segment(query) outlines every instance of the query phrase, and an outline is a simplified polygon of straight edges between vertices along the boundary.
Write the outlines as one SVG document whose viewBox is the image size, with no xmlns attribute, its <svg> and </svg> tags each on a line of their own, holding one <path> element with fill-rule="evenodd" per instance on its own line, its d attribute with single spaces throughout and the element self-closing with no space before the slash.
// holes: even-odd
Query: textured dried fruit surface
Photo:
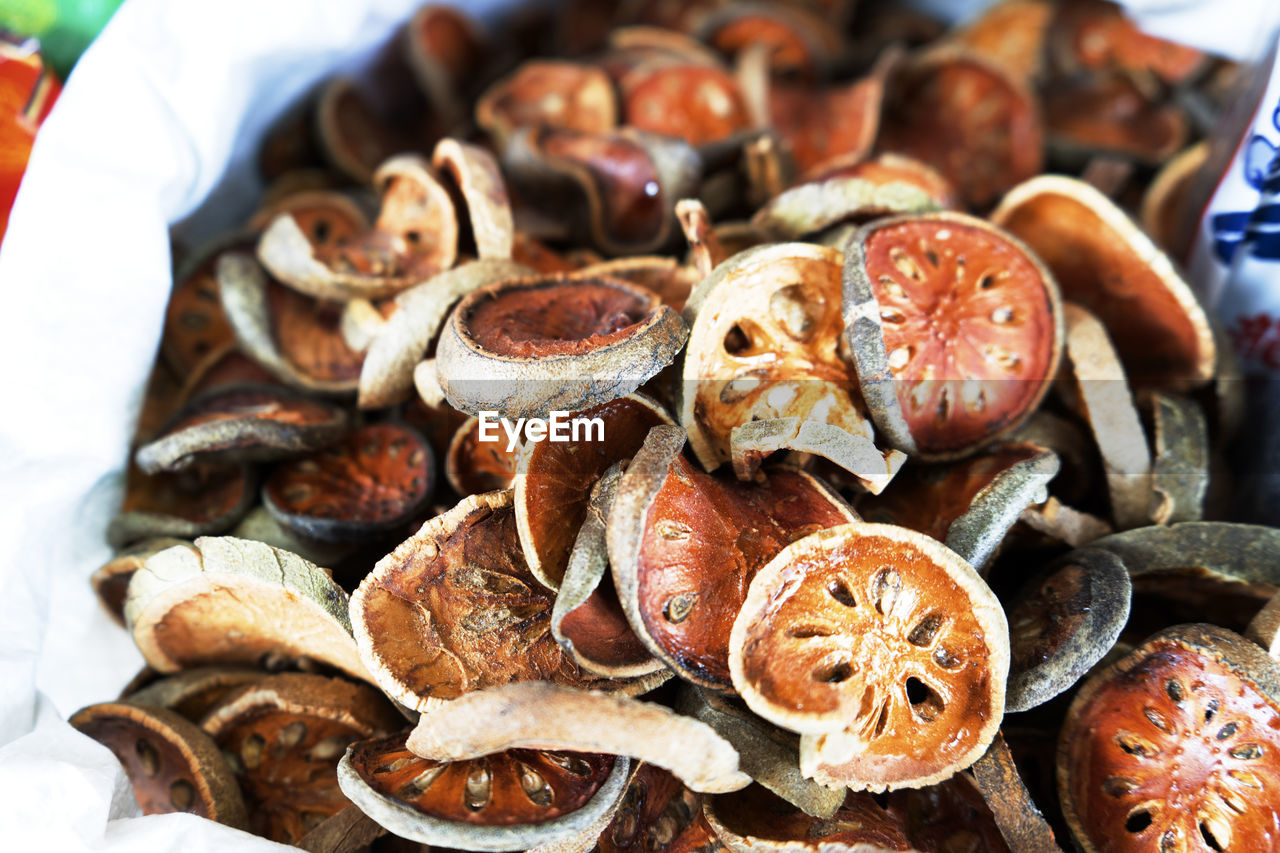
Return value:
<svg viewBox="0 0 1280 853">
<path fill-rule="evenodd" d="M 706 66 L 688 65 L 658 68 L 636 80 L 624 80 L 626 117 L 628 124 L 641 130 L 682 138 L 694 145 L 717 141 L 747 127 L 749 123 L 747 108 L 732 76 L 723 70 Z"/>
<path fill-rule="evenodd" d="M 311 299 L 272 280 L 268 282 L 266 292 L 274 341 L 281 355 L 304 375 L 317 380 L 333 382 L 358 379 L 364 357 L 349 347 L 341 334 L 341 305 Z"/>
<path fill-rule="evenodd" d="M 1278 671 L 1264 652 L 1231 632 L 1205 625 L 1175 627 L 1153 638 L 1124 660 L 1093 678 L 1076 697 L 1062 732 L 1059 759 L 1059 787 L 1067 819 L 1083 848 L 1093 850 L 1272 850 L 1280 839 L 1277 798 L 1280 787 L 1280 702 L 1277 698 Z"/>
<path fill-rule="evenodd" d="M 982 795 L 966 776 L 957 776 L 926 788 L 897 790 L 888 796 L 887 809 L 902 825 L 913 847 L 922 851 L 983 851 L 987 853 L 1009 853 L 1010 849 Z"/>
<path fill-rule="evenodd" d="M 713 798 L 706 807 L 709 821 L 727 844 L 736 851 L 824 851 L 833 849 L 850 850 L 907 851 L 913 849 L 900 819 L 880 806 L 868 793 L 849 792 L 839 810 L 830 818 L 814 818 L 757 785 L 742 791 Z"/>
<path fill-rule="evenodd" d="M 446 460 L 446 475 L 451 486 L 462 496 L 510 488 L 516 473 L 518 450 L 508 450 L 509 438 L 503 434 L 498 440 L 481 440 L 481 428 L 479 419 L 473 416 L 458 428 L 449 444 Z"/>
<path fill-rule="evenodd" d="M 703 797 L 691 791 L 672 774 L 651 764 L 642 764 L 632 777 L 613 819 L 596 842 L 600 853 L 690 853 L 696 852 L 711 853 L 719 847 L 714 833 L 703 817 L 702 808 Z"/>
</svg>

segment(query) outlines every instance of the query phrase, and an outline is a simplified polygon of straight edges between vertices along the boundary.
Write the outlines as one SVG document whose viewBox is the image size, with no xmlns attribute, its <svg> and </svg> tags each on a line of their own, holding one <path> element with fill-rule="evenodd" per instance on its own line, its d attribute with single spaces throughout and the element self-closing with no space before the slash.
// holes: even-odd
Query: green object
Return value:
<svg viewBox="0 0 1280 853">
<path fill-rule="evenodd" d="M 0 27 L 22 36 L 38 37 L 45 58 L 60 78 L 64 79 L 82 52 L 97 35 L 123 0 L 0 0 Z"/>
</svg>

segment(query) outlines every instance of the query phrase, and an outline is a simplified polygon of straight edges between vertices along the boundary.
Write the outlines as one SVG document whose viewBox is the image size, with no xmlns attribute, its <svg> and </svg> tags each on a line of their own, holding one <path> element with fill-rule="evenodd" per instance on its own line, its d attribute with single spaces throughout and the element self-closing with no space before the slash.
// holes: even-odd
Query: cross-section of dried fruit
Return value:
<svg viewBox="0 0 1280 853">
<path fill-rule="evenodd" d="M 434 167 L 452 176 L 465 200 L 478 255 L 482 259 L 511 259 L 514 237 L 514 226 L 509 198 L 498 164 L 491 153 L 480 146 L 448 138 L 437 143 L 432 160 Z"/>
<path fill-rule="evenodd" d="M 272 677 L 261 670 L 235 667 L 210 666 L 187 669 L 173 675 L 152 681 L 139 689 L 122 691 L 122 698 L 137 704 L 159 707 L 174 711 L 187 719 L 198 723 L 212 707 L 218 704 L 230 693 L 246 684 Z"/>
<path fill-rule="evenodd" d="M 807 171 L 834 157 L 843 156 L 863 157 L 871 152 L 879 131 L 887 77 L 897 62 L 897 54 L 889 54 L 864 77 L 850 83 L 821 88 L 782 83 L 770 84 L 766 97 L 769 123 L 780 136 L 800 171 Z"/>
<path fill-rule="evenodd" d="M 208 356 L 222 349 L 233 340 L 232 329 L 223 310 L 215 274 L 220 257 L 228 251 L 253 247 L 253 236 L 242 232 L 227 236 L 198 251 L 195 257 L 183 263 L 174 276 L 174 287 L 166 309 L 164 331 L 161 347 L 165 359 L 181 377 L 185 377 Z"/>
<path fill-rule="evenodd" d="M 509 76 L 491 86 L 476 103 L 476 122 L 502 144 L 519 128 L 530 126 L 545 126 L 592 133 L 611 131 L 617 125 L 619 108 L 613 84 L 603 70 L 581 63 L 561 61 L 535 60 L 523 64 Z"/>
<path fill-rule="evenodd" d="M 182 540 L 170 537 L 155 537 L 141 540 L 115 554 L 112 559 L 97 569 L 90 578 L 90 583 L 103 606 L 116 622 L 124 626 L 124 603 L 129 582 L 136 571 L 143 566 L 147 558 L 172 546 L 187 544 Z"/>
<path fill-rule="evenodd" d="M 435 846 L 474 851 L 569 851 L 585 853 L 616 808 L 630 774 L 631 762 L 611 755 L 515 749 L 466 760 L 447 762 L 421 758 L 406 749 L 404 733 L 352 744 L 337 768 L 342 791 L 366 813 L 399 836 Z"/>
<path fill-rule="evenodd" d="M 436 478 L 436 464 L 429 444 L 417 431 L 403 424 L 383 423 L 364 426 L 348 434 L 340 443 L 318 452 L 279 464 L 263 486 L 263 503 L 282 526 L 299 536 L 322 541 L 352 541 L 373 538 L 401 527 L 421 511 L 432 493 Z"/>
<path fill-rule="evenodd" d="M 813 531 L 857 518 L 843 501 L 819 481 L 802 472 L 785 469 L 765 470 L 762 481 L 744 483 L 726 475 L 705 475 L 681 455 L 685 435 L 678 427 L 655 426 L 625 472 L 608 518 L 607 545 L 615 586 L 632 627 L 648 648 L 686 680 L 721 691 L 729 687 L 729 629 L 755 572 L 789 543 Z"/>
<path fill-rule="evenodd" d="M 449 443 L 445 461 L 445 476 L 453 490 L 463 496 L 510 488 L 515 477 L 519 446 L 513 450 L 508 447 L 510 438 L 498 429 L 488 428 L 486 441 L 481 439 L 479 418 L 470 415 L 457 429 Z"/>
<path fill-rule="evenodd" d="M 1056 68 L 1069 74 L 1083 70 L 1096 71 L 1112 69 L 1151 73 L 1171 84 L 1185 82 L 1205 66 L 1208 57 L 1199 50 L 1146 33 L 1114 3 L 1103 0 L 1070 0 L 1059 3 L 1049 26 L 1048 55 Z"/>
<path fill-rule="evenodd" d="M 702 811 L 703 797 L 690 790 L 672 774 L 652 764 L 641 764 L 632 776 L 613 819 L 597 840 L 596 845 L 600 853 L 714 853 L 721 848 Z"/>
<path fill-rule="evenodd" d="M 191 813 L 240 828 L 249 826 L 245 806 L 235 779 L 214 742 L 195 724 L 168 710 L 119 701 L 92 705 L 78 711 L 69 719 L 72 726 L 110 749 L 124 767 L 136 799 L 144 814 Z"/>
<path fill-rule="evenodd" d="M 187 538 L 224 532 L 242 517 L 253 503 L 256 489 L 256 478 L 249 467 L 240 465 L 223 466 L 197 463 L 175 472 L 163 472 L 147 475 L 134 466 L 128 469 L 123 506 L 108 526 L 107 539 L 114 546 L 121 547 L 145 538 L 169 536 Z"/>
<path fill-rule="evenodd" d="M 849 792 L 838 810 L 830 818 L 818 818 L 804 813 L 760 786 L 754 785 L 741 791 L 708 799 L 703 807 L 707 820 L 723 843 L 736 853 L 834 853 L 838 851 L 873 851 L 883 853 L 914 850 L 899 818 L 888 812 L 867 793 Z"/>
<path fill-rule="evenodd" d="M 929 785 L 967 767 L 985 751 L 1002 719 L 1009 660 L 1008 630 L 1001 604 L 972 567 L 931 537 L 891 525 L 855 523 L 818 531 L 790 545 L 759 571 L 734 622 L 728 657 L 734 685 L 752 710 L 774 723 L 802 734 L 801 766 L 805 774 L 823 783 L 878 790 Z"/>
<path fill-rule="evenodd" d="M 1280 668 L 1263 650 L 1226 629 L 1198 624 L 1178 626 L 1157 634 L 1124 659 L 1089 679 L 1073 701 L 1060 737 L 1058 768 L 1059 790 L 1067 822 L 1084 851 L 1193 850 L 1271 850 L 1278 834 L 1280 731 Z"/>
<path fill-rule="evenodd" d="M 923 788 L 894 791 L 887 799 L 887 810 L 900 824 L 914 848 L 921 851 L 968 851 L 988 853 L 1009 853 L 1010 849 L 980 792 L 965 774 L 958 774 L 949 779 Z M 1031 849 L 1018 848 L 1013 853 L 1032 853 Z"/>
<path fill-rule="evenodd" d="M 845 252 L 843 313 L 845 339 L 875 426 L 898 448 L 930 459 L 966 454 L 1017 427 L 1039 404 L 1055 375 L 1062 348 L 1062 320 L 1058 290 L 1050 273 L 1017 238 L 979 219 L 953 212 L 885 219 L 865 226 L 852 237 Z"/>
<path fill-rule="evenodd" d="M 1050 148 L 1061 161 L 1077 161 L 1090 156 L 1109 155 L 1146 164 L 1161 164 L 1186 145 L 1190 133 L 1188 116 L 1177 106 L 1154 98 L 1130 75 L 1115 73 L 1085 78 L 1054 81 L 1044 92 L 1045 121 Z"/>
<path fill-rule="evenodd" d="M 698 64 L 677 65 L 654 63 L 649 67 L 641 67 L 625 75 L 621 82 L 626 123 L 641 130 L 682 138 L 694 146 L 716 142 L 748 127 L 749 117 L 737 84 L 730 74 L 717 67 Z"/>
</svg>

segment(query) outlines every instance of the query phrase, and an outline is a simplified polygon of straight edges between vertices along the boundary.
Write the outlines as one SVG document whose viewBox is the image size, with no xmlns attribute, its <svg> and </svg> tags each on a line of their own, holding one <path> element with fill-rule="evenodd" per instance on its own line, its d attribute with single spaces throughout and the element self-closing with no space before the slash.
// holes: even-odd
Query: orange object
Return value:
<svg viewBox="0 0 1280 853">
<path fill-rule="evenodd" d="M 32 39 L 18 41 L 8 35 L 0 35 L 0 241 L 7 229 L 8 217 L 30 154 L 36 131 L 51 109 L 61 90 L 61 85 L 46 64 L 39 51 L 38 42 Z"/>
</svg>

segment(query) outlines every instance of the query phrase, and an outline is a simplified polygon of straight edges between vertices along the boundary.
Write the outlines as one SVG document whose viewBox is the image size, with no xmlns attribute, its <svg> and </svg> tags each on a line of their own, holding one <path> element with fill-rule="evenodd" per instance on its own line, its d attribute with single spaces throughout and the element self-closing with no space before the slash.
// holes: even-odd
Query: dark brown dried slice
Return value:
<svg viewBox="0 0 1280 853">
<path fill-rule="evenodd" d="M 348 805 L 336 814 L 326 819 L 298 840 L 295 846 L 308 853 L 366 853 L 378 848 L 370 846 L 387 834 L 387 830 L 367 815 L 356 805 Z"/>
<path fill-rule="evenodd" d="M 852 237 L 845 252 L 843 313 L 845 342 L 857 370 L 863 396 L 877 427 L 896 448 L 927 458 L 944 458 L 966 454 L 1015 428 L 1036 409 L 1056 374 L 1062 348 L 1062 310 L 1054 278 L 1016 237 L 964 213 L 941 213 L 896 217 L 867 224 Z"/>
<path fill-rule="evenodd" d="M 607 528 L 607 544 L 614 583 L 631 626 L 647 647 L 683 678 L 718 691 L 729 688 L 729 633 L 731 622 L 755 572 L 789 543 L 815 530 L 847 522 L 857 518 L 845 503 L 821 482 L 801 472 L 784 469 L 765 470 L 761 481 L 744 483 L 728 476 L 711 476 L 700 471 L 680 454 L 686 439 L 679 427 L 655 426 L 627 468 L 610 511 Z"/>
<path fill-rule="evenodd" d="M 321 451 L 279 464 L 267 480 L 262 491 L 263 504 L 282 526 L 299 536 L 320 541 L 355 541 L 371 539 L 396 530 L 418 515 L 434 491 L 437 467 L 430 446 L 418 432 L 404 424 L 382 423 L 364 426 L 348 434 L 341 442 Z"/>
<path fill-rule="evenodd" d="M 914 850 L 900 820 L 882 807 L 867 793 L 849 792 L 833 816 L 826 818 L 811 817 L 757 784 L 738 792 L 710 798 L 705 802 L 704 811 L 708 822 L 725 845 L 736 853 L 834 853 L 838 851 L 875 851 L 883 853 Z"/>
<path fill-rule="evenodd" d="M 595 842 L 600 853 L 717 853 L 721 848 L 712 829 L 706 822 L 702 809 L 703 797 L 690 790 L 673 775 L 651 764 L 641 764 L 632 777 L 611 822 Z"/>
<path fill-rule="evenodd" d="M 224 312 L 215 273 L 220 257 L 228 251 L 252 247 L 254 236 L 250 233 L 236 233 L 220 239 L 199 251 L 175 272 L 173 289 L 166 308 L 162 348 L 163 355 L 179 376 L 186 377 L 211 354 L 222 350 L 233 341 L 232 329 Z"/>
<path fill-rule="evenodd" d="M 408 64 L 419 87 L 443 126 L 452 127 L 466 120 L 466 105 L 463 99 L 464 91 L 472 87 L 473 76 L 481 73 L 491 47 L 479 25 L 461 9 L 445 4 L 428 3 L 418 9 L 405 27 L 404 34 Z"/>
<path fill-rule="evenodd" d="M 590 262 L 571 272 L 572 277 L 585 278 L 600 277 L 621 279 L 640 286 L 656 294 L 664 304 L 670 305 L 676 311 L 682 310 L 692 288 L 700 278 L 692 264 L 681 264 L 676 258 L 663 255 L 642 255 Z"/>
<path fill-rule="evenodd" d="M 217 266 L 217 279 L 223 304 L 241 350 L 268 370 L 277 379 L 294 387 L 320 392 L 343 393 L 355 390 L 364 357 L 348 345 L 341 328 L 343 310 L 340 305 L 310 298 L 281 284 L 270 277 L 251 253 L 236 252 L 222 255 Z"/>
<path fill-rule="evenodd" d="M 502 146 L 518 129 L 529 126 L 558 128 L 589 133 L 603 133 L 613 130 L 618 123 L 619 106 L 613 83 L 605 72 L 595 67 L 577 62 L 534 60 L 524 63 L 509 76 L 494 84 L 481 96 L 476 105 L 476 122 Z"/>
<path fill-rule="evenodd" d="M 106 537 L 114 547 L 122 547 L 146 538 L 171 536 L 184 538 L 221 533 L 233 526 L 249 509 L 255 501 L 256 479 L 248 466 L 228 466 L 197 463 L 178 471 L 146 475 L 135 466 L 130 466 L 126 480 L 124 501 L 120 512 L 111 520 Z"/>
<path fill-rule="evenodd" d="M 1280 786 L 1280 734 L 1280 668 L 1263 650 L 1224 628 L 1198 624 L 1177 626 L 1155 635 L 1130 655 L 1089 679 L 1073 701 L 1060 737 L 1058 767 L 1059 792 L 1067 821 L 1081 850 L 1264 850 L 1273 846 L 1276 830 L 1274 791 Z"/>
<path fill-rule="evenodd" d="M 1036 101 L 1025 83 L 983 57 L 958 50 L 940 50 L 925 55 L 894 73 L 884 100 L 887 106 L 881 127 L 879 148 L 912 156 L 936 168 L 954 184 L 969 207 L 981 209 L 995 203 L 1006 190 L 1042 171 L 1043 133 Z"/>
<path fill-rule="evenodd" d="M 1203 382 L 1214 376 L 1215 346 L 1208 318 L 1193 293 L 1168 258 L 1145 236 L 1119 207 L 1087 184 L 1069 177 L 1044 175 L 1031 180 L 1008 192 L 991 220 L 1026 241 L 1053 273 L 1065 299 L 1082 305 L 1098 316 L 1109 331 L 1129 375 L 1136 384 L 1182 387 Z"/>
<path fill-rule="evenodd" d="M 117 623 L 124 625 L 124 603 L 129 582 L 134 574 L 150 556 L 172 546 L 188 544 L 182 540 L 170 537 L 146 538 L 116 553 L 111 560 L 96 570 L 90 577 L 90 583 L 103 606 Z"/>
<path fill-rule="evenodd" d="M 145 473 L 180 471 L 198 463 L 220 463 L 273 460 L 301 454 L 337 441 L 347 429 L 346 412 L 337 406 L 314 400 L 283 388 L 241 386 L 210 392 L 188 403 L 170 424 L 164 434 L 138 449 L 135 454 L 135 463 Z"/>
<path fill-rule="evenodd" d="M 1139 220 L 1143 230 L 1160 249 L 1172 255 L 1180 255 L 1190 243 L 1188 205 L 1194 202 L 1194 190 L 1210 157 L 1211 147 L 1207 140 L 1196 143 L 1168 160 L 1148 185 L 1142 200 Z"/>
<path fill-rule="evenodd" d="M 187 669 L 170 676 L 153 681 L 137 690 L 123 692 L 122 697 L 133 703 L 169 709 L 194 722 L 198 722 L 216 705 L 220 703 L 232 692 L 247 684 L 271 677 L 261 670 L 231 667 L 211 666 Z"/>
<path fill-rule="evenodd" d="M 1049 57 L 1057 69 L 1069 75 L 1083 71 L 1102 71 L 1112 69 L 1153 74 L 1171 85 L 1187 82 L 1205 67 L 1208 58 L 1203 52 L 1144 32 L 1126 16 L 1119 5 L 1101 0 L 1071 0 L 1060 3 L 1049 27 Z"/>
<path fill-rule="evenodd" d="M 1069 689 L 1112 649 L 1128 619 L 1133 586 L 1123 562 L 1111 552 L 1095 548 L 1084 548 L 1072 552 L 1052 563 L 1042 575 L 1021 592 L 1008 611 L 1011 655 L 1005 710 L 1014 713 L 1036 707 Z"/>
<path fill-rule="evenodd" d="M 271 657 L 304 658 L 334 666 L 355 677 L 371 680 L 358 655 L 347 614 L 347 595 L 332 580 L 329 572 L 290 553 L 256 542 L 228 537 L 200 537 L 191 545 L 174 546 L 151 557 L 131 580 L 125 606 L 126 619 L 141 654 L 153 668 L 165 674 L 200 665 L 257 665 Z"/>
<path fill-rule="evenodd" d="M 433 115 L 425 114 L 425 104 L 404 63 L 399 56 L 392 57 L 392 63 L 381 68 L 375 66 L 389 55 L 385 53 L 376 63 L 372 74 L 354 78 L 337 75 L 330 78 L 321 91 L 314 114 L 315 134 L 325 159 L 351 182 L 367 185 L 381 163 L 399 153 L 420 151 L 439 134 Z"/>
<path fill-rule="evenodd" d="M 298 291 L 319 299 L 381 298 L 395 294 L 452 266 L 456 257 L 459 227 L 453 201 L 423 158 L 413 155 L 398 155 L 381 164 L 373 180 L 382 193 L 380 215 L 370 230 L 336 238 L 308 231 L 293 213 L 277 215 L 263 234 L 258 245 L 258 257 L 273 276 Z"/>
<path fill-rule="evenodd" d="M 1049 24 L 1056 8 L 1051 0 L 1006 0 L 989 5 L 983 13 L 960 29 L 954 31 L 947 36 L 947 41 L 1002 67 L 1015 78 L 1030 82 L 1039 78 L 1044 70 L 1044 48 Z"/>
<path fill-rule="evenodd" d="M 915 850 L 945 853 L 955 850 L 989 853 L 1009 853 L 1010 849 L 997 825 L 991 810 L 967 774 L 958 774 L 942 782 L 918 789 L 903 789 L 889 794 L 886 809 L 900 824 Z M 1014 848 L 1014 853 L 1032 853 L 1036 848 Z"/>
<path fill-rule="evenodd" d="M 487 427 L 485 440 L 481 439 L 479 418 L 470 415 L 465 422 L 459 426 L 450 442 L 445 460 L 446 479 L 457 494 L 464 496 L 510 488 L 515 477 L 519 444 L 514 448 L 509 447 L 510 437 L 491 425 Z"/>
<path fill-rule="evenodd" d="M 751 782 L 738 768 L 738 755 L 731 745 L 703 723 L 676 713 L 663 705 L 639 701 L 622 695 L 580 690 L 545 682 L 530 681 L 507 684 L 470 693 L 422 716 L 407 741 L 408 748 L 418 756 L 455 762 L 518 748 L 562 750 L 630 756 L 669 770 L 694 791 L 712 793 L 738 790 Z"/>
<path fill-rule="evenodd" d="M 278 673 L 238 689 L 209 711 L 199 724 L 217 743 L 239 782 L 248 808 L 250 827 L 254 833 L 284 843 L 294 843 L 349 804 L 338 785 L 336 766 L 350 744 L 370 737 L 381 736 L 402 726 L 404 717 L 373 687 L 316 675 Z"/>
<path fill-rule="evenodd" d="M 558 589 L 568 563 L 570 550 L 587 514 L 587 504 L 591 489 L 607 468 L 617 462 L 629 459 L 640 449 L 651 427 L 673 422 L 666 412 L 653 400 L 641 394 L 631 394 L 569 416 L 598 422 L 579 436 L 571 435 L 569 441 L 528 441 L 519 453 L 515 482 L 515 505 L 521 545 L 530 570 L 548 589 Z"/>
<path fill-rule="evenodd" d="M 788 5 L 750 2 L 723 4 L 719 10 L 704 17 L 698 28 L 701 39 L 729 56 L 760 46 L 765 49 L 772 70 L 795 73 L 806 79 L 812 79 L 826 69 L 839 49 L 839 37 L 825 17 L 799 4 Z"/>
<path fill-rule="evenodd" d="M 441 847 L 485 851 L 586 851 L 614 811 L 630 775 L 631 762 L 613 756 L 525 749 L 515 749 L 469 760 L 444 762 L 420 758 L 405 748 L 406 732 L 351 745 L 338 767 L 338 779 L 344 793 L 373 818 L 399 836 Z"/>
<path fill-rule="evenodd" d="M 439 339 L 436 362 L 440 384 L 452 406 L 471 413 L 490 409 L 505 417 L 547 416 L 549 410 L 578 411 L 627 395 L 668 365 L 686 341 L 687 330 L 681 317 L 649 291 L 616 279 L 600 278 L 583 279 L 562 275 L 501 281 L 472 292 L 457 305 Z"/>
<path fill-rule="evenodd" d="M 750 120 L 742 95 L 733 76 L 721 69 L 703 64 L 674 65 L 663 62 L 636 69 L 621 78 L 625 123 L 640 130 L 680 138 L 695 146 L 715 142 L 748 128 Z"/>
<path fill-rule="evenodd" d="M 608 513 L 625 465 L 620 462 L 609 466 L 591 488 L 585 513 L 561 578 L 551 617 L 551 631 L 564 652 L 586 671 L 611 677 L 625 677 L 649 674 L 664 669 L 664 664 L 653 656 L 632 630 L 620 603 L 609 570 L 606 537 Z"/>
<path fill-rule="evenodd" d="M 943 545 L 920 533 L 891 525 L 854 523 L 819 531 L 789 545 L 757 573 L 733 625 L 728 656 L 734 685 L 752 710 L 779 726 L 801 733 L 801 771 L 821 783 L 876 791 L 933 784 L 968 766 L 986 751 L 1002 718 L 1009 661 L 1008 631 L 1002 606 L 974 569 Z"/>
<path fill-rule="evenodd" d="M 970 769 L 973 782 L 981 794 L 989 812 L 1009 848 L 1018 853 L 1062 853 L 1053 830 L 1036 804 L 1023 780 L 1020 770 L 1002 734 L 997 735 L 990 748 Z M 965 822 L 972 832 L 973 823 L 986 823 L 972 820 Z M 958 777 L 953 779 L 957 788 L 964 777 Z M 997 846 L 989 842 L 989 848 Z"/>
<path fill-rule="evenodd" d="M 144 814 L 191 813 L 239 828 L 248 828 L 245 805 L 235 779 L 214 742 L 193 723 L 168 710 L 118 701 L 92 705 L 78 711 L 69 719 L 72 726 L 110 749 L 123 766 L 133 787 L 134 795 Z"/>
<path fill-rule="evenodd" d="M 1154 98 L 1128 74 L 1116 73 L 1085 78 L 1054 81 L 1043 93 L 1046 130 L 1051 151 L 1063 161 L 1079 161 L 1086 157 L 1101 154 L 1113 155 L 1152 165 L 1163 163 L 1186 145 L 1190 132 L 1188 116 L 1178 106 Z"/>
<path fill-rule="evenodd" d="M 1152 487 L 1156 497 L 1150 519 L 1158 524 L 1200 520 L 1204 514 L 1204 504 L 1210 477 L 1210 451 L 1207 420 L 1198 404 L 1184 397 L 1153 392 L 1144 401 L 1150 412 L 1154 435 L 1154 454 L 1152 470 Z"/>
</svg>

